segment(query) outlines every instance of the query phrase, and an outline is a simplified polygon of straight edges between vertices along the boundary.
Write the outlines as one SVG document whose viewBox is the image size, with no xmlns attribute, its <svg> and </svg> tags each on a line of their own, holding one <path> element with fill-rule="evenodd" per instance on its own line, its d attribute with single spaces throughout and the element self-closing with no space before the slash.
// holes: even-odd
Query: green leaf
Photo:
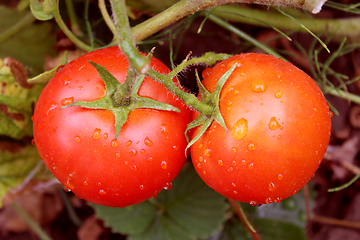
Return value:
<svg viewBox="0 0 360 240">
<path fill-rule="evenodd" d="M 31 11 L 36 18 L 43 21 L 49 20 L 53 18 L 53 10 L 54 8 L 52 4 L 52 1 L 48 0 L 41 1 L 37 0 L 30 0 L 30 7 Z"/>
<path fill-rule="evenodd" d="M 140 204 L 122 208 L 112 208 L 91 204 L 95 209 L 97 216 L 105 221 L 106 226 L 112 228 L 113 231 L 129 235 L 128 240 L 145 240 L 149 239 L 164 240 L 174 239 L 179 240 L 193 240 L 210 236 L 222 228 L 222 225 L 225 220 L 225 212 L 228 207 L 224 197 L 215 192 L 211 189 L 201 180 L 192 166 L 187 165 L 173 182 L 173 186 L 171 190 L 159 192 L 157 199 L 151 199 Z"/>
<path fill-rule="evenodd" d="M 41 161 L 36 148 L 32 145 L 22 148 L 18 151 L 13 153 L 8 151 L 0 150 L 0 208 L 1 208 L 3 197 L 12 189 L 14 189 L 22 183 L 28 175 L 37 165 Z"/>
<path fill-rule="evenodd" d="M 11 71 L 10 67 L 6 66 L 2 64 L 2 60 L 0 58 L 0 123 L 0 135 L 8 136 L 12 138 L 19 139 L 23 138 L 25 136 L 32 136 L 32 120 L 31 120 L 33 108 L 40 94 L 43 87 L 42 85 L 36 85 L 30 89 L 22 88 L 16 80 Z"/>
<path fill-rule="evenodd" d="M 0 58 L 11 57 L 22 63 L 29 72 L 31 76 L 35 76 L 43 72 L 43 69 L 45 61 L 45 56 L 54 53 L 53 47 L 56 41 L 53 32 L 53 28 L 51 22 L 37 22 L 23 28 L 10 38 L 0 43 Z M 0 29 L 2 30 L 10 28 L 23 19 L 30 11 L 24 11 L 20 12 L 15 9 L 5 7 L 0 4 Z"/>
<path fill-rule="evenodd" d="M 27 83 L 33 84 L 40 83 L 44 83 L 44 84 L 51 80 L 55 75 L 57 72 L 59 67 L 63 65 L 67 64 L 67 53 L 66 50 L 62 57 L 59 64 L 54 68 L 50 70 L 40 74 L 35 77 L 28 79 Z"/>
<path fill-rule="evenodd" d="M 262 240 L 286 239 L 297 240 L 306 240 L 307 238 L 305 233 L 305 229 L 298 226 L 292 223 L 280 221 L 269 219 L 251 219 L 252 223 L 254 224 L 256 229 Z M 250 234 L 246 231 L 245 226 L 237 219 L 231 219 L 225 226 L 221 236 L 218 240 L 242 240 L 246 239 L 251 240 L 253 239 Z"/>
</svg>

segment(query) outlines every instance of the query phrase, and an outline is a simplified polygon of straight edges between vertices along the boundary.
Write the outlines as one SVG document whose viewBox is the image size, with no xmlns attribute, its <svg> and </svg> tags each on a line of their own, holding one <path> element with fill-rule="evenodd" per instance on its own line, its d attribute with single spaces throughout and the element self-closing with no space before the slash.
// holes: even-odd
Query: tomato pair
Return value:
<svg viewBox="0 0 360 240">
<path fill-rule="evenodd" d="M 184 103 L 158 83 L 146 77 L 137 94 L 178 107 L 180 112 L 140 109 L 132 110 L 118 137 L 115 141 L 114 114 L 108 110 L 88 109 L 75 106 L 60 108 L 76 101 L 92 101 L 102 98 L 106 93 L 104 83 L 95 69 L 88 61 L 92 61 L 104 67 L 120 82 L 125 82 L 128 66 L 126 56 L 116 47 L 110 47 L 91 52 L 71 62 L 61 69 L 44 89 L 37 103 L 34 114 L 34 139 L 40 155 L 46 165 L 60 182 L 79 197 L 97 204 L 116 207 L 122 207 L 141 202 L 155 195 L 164 188 L 169 189 L 172 181 L 178 174 L 186 160 L 185 149 L 187 144 L 184 133 L 190 120 L 190 109 Z M 329 108 L 320 90 L 310 77 L 289 63 L 264 54 L 241 54 L 228 59 L 203 73 L 204 77 L 203 84 L 210 92 L 214 90 L 218 79 L 233 65 L 237 66 L 223 87 L 220 97 L 220 110 L 228 130 L 228 132 L 215 121 L 190 149 L 193 164 L 202 179 L 216 191 L 228 197 L 253 204 L 277 202 L 294 194 L 308 182 L 321 162 L 326 150 L 330 135 L 330 113 Z M 150 67 L 163 74 L 167 74 L 170 70 L 157 59 L 152 58 Z M 199 127 L 192 132 L 192 137 L 198 133 Z M 193 118 L 198 115 L 194 111 Z"/>
</svg>

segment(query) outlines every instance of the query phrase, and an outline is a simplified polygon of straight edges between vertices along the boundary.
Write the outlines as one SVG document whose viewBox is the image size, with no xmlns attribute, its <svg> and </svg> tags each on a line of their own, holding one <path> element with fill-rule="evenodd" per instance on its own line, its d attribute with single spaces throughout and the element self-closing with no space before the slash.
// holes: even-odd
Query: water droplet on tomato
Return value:
<svg viewBox="0 0 360 240">
<path fill-rule="evenodd" d="M 211 149 L 205 149 L 204 151 L 204 155 L 209 157 L 211 154 Z"/>
<path fill-rule="evenodd" d="M 236 184 L 234 183 L 232 183 L 232 187 L 236 187 Z"/>
<path fill-rule="evenodd" d="M 281 126 L 276 119 L 276 117 L 272 117 L 270 120 L 269 125 L 269 129 L 271 130 L 275 130 L 281 128 Z"/>
<path fill-rule="evenodd" d="M 199 162 L 203 162 L 204 160 L 204 159 L 201 155 L 198 160 Z"/>
<path fill-rule="evenodd" d="M 272 182 L 271 181 L 268 187 L 269 191 L 274 191 L 275 189 L 276 188 L 274 183 Z"/>
<path fill-rule="evenodd" d="M 234 194 L 238 194 L 238 192 L 237 191 L 233 191 Z"/>
<path fill-rule="evenodd" d="M 283 95 L 283 93 L 280 89 L 279 91 L 275 92 L 274 96 L 276 96 L 274 97 L 280 99 Z"/>
<path fill-rule="evenodd" d="M 34 147 L 35 145 L 35 140 L 33 139 L 32 138 L 31 143 Z"/>
<path fill-rule="evenodd" d="M 70 177 L 68 178 L 67 179 L 65 186 L 68 190 L 70 190 L 74 189 L 75 186 L 74 186 L 73 182 L 72 182 Z"/>
<path fill-rule="evenodd" d="M 262 80 L 254 80 L 252 83 L 251 90 L 256 93 L 262 93 L 266 91 L 267 87 L 264 81 Z"/>
<path fill-rule="evenodd" d="M 130 148 L 129 153 L 131 156 L 136 156 L 137 155 L 137 151 L 133 149 L 131 149 Z"/>
<path fill-rule="evenodd" d="M 64 86 L 66 86 L 71 82 L 69 78 L 66 76 L 64 78 L 63 76 L 62 82 Z"/>
<path fill-rule="evenodd" d="M 126 161 L 124 161 L 124 164 L 126 165 L 130 164 Z"/>
<path fill-rule="evenodd" d="M 164 186 L 164 190 L 170 190 L 172 187 L 172 183 L 166 183 L 165 188 Z"/>
<path fill-rule="evenodd" d="M 64 186 L 63 187 L 64 191 L 69 192 L 71 192 L 71 190 Z"/>
<path fill-rule="evenodd" d="M 282 198 L 278 197 L 274 199 L 275 204 L 276 203 L 280 203 L 282 200 Z"/>
<path fill-rule="evenodd" d="M 197 168 L 201 169 L 202 165 L 201 167 L 201 163 L 198 163 L 197 166 Z"/>
<path fill-rule="evenodd" d="M 218 164 L 221 166 L 223 166 L 224 162 L 223 164 L 223 160 L 218 160 Z"/>
<path fill-rule="evenodd" d="M 248 124 L 246 119 L 242 118 L 241 118 L 234 124 L 231 130 L 231 134 L 234 139 L 237 140 L 243 139 L 246 135 L 248 131 Z"/>
<path fill-rule="evenodd" d="M 272 198 L 269 197 L 264 201 L 268 204 L 269 204 L 274 202 Z"/>
<path fill-rule="evenodd" d="M 75 139 L 76 142 L 81 142 L 81 138 L 78 136 L 76 136 Z"/>
<path fill-rule="evenodd" d="M 103 139 L 107 139 L 108 137 L 108 133 L 104 133 L 103 137 L 105 138 Z"/>
<path fill-rule="evenodd" d="M 333 117 L 333 112 L 330 111 L 328 112 L 330 117 Z"/>
<path fill-rule="evenodd" d="M 244 159 L 242 160 L 241 161 L 242 165 L 245 165 L 246 164 L 246 160 Z"/>
<path fill-rule="evenodd" d="M 229 167 L 227 171 L 230 172 L 232 172 L 234 170 L 233 167 Z"/>
<path fill-rule="evenodd" d="M 136 165 L 134 165 L 130 167 L 132 169 L 130 170 L 137 171 L 138 170 Z"/>
<path fill-rule="evenodd" d="M 74 102 L 74 97 L 68 97 L 70 98 L 65 98 L 61 100 L 61 104 L 64 106 L 70 104 Z"/>
<path fill-rule="evenodd" d="M 145 189 L 144 185 L 140 185 L 139 188 L 140 186 L 140 190 L 144 190 Z"/>
<path fill-rule="evenodd" d="M 141 154 L 145 154 L 146 150 L 145 152 L 145 149 L 141 149 L 140 152 Z"/>
<path fill-rule="evenodd" d="M 203 171 L 203 175 L 206 175 L 206 171 Z"/>
<path fill-rule="evenodd" d="M 165 134 L 168 133 L 168 129 L 166 124 L 162 124 L 161 127 L 160 131 Z"/>
<path fill-rule="evenodd" d="M 281 174 L 278 175 L 278 180 L 282 180 L 283 179 L 283 175 Z"/>
<path fill-rule="evenodd" d="M 241 92 L 239 90 L 235 90 L 234 93 L 236 95 L 237 95 Z"/>
<path fill-rule="evenodd" d="M 237 151 L 237 150 L 234 146 L 232 149 L 232 152 L 236 153 Z"/>
<path fill-rule="evenodd" d="M 131 146 L 132 142 L 130 139 L 129 141 L 124 145 L 128 147 Z"/>
<path fill-rule="evenodd" d="M 111 147 L 115 148 L 118 147 L 119 144 L 117 140 L 115 139 L 114 138 L 111 142 Z"/>
<path fill-rule="evenodd" d="M 57 108 L 57 104 L 53 103 L 55 104 L 51 104 L 50 108 L 47 110 L 47 115 L 51 114 L 49 113 L 53 111 Z"/>
<path fill-rule="evenodd" d="M 86 186 L 89 184 L 87 183 L 89 182 L 85 181 L 82 183 Z"/>
<path fill-rule="evenodd" d="M 249 143 L 248 147 L 250 151 L 251 150 L 255 150 L 256 148 L 254 143 Z"/>
<path fill-rule="evenodd" d="M 234 161 L 232 161 L 232 163 L 235 167 L 237 164 L 237 163 L 234 159 Z"/>
<path fill-rule="evenodd" d="M 254 163 L 250 163 L 248 166 L 248 168 L 249 170 L 253 169 L 254 165 Z"/>
<path fill-rule="evenodd" d="M 174 145 L 173 148 L 174 151 L 178 151 L 179 150 L 179 146 L 178 145 Z"/>
<path fill-rule="evenodd" d="M 101 195 L 105 195 L 106 193 L 106 191 L 104 190 L 100 190 L 99 193 Z"/>
<path fill-rule="evenodd" d="M 101 129 L 95 128 L 93 135 L 93 139 L 96 140 L 100 138 L 101 133 Z"/>
<path fill-rule="evenodd" d="M 145 145 L 146 145 L 150 147 L 154 146 L 153 145 L 153 143 L 147 136 L 144 141 Z"/>
<path fill-rule="evenodd" d="M 167 162 L 166 161 L 162 161 L 160 165 L 162 169 L 166 169 L 167 167 Z"/>
<path fill-rule="evenodd" d="M 255 206 L 257 204 L 256 201 L 250 201 L 250 205 Z"/>
<path fill-rule="evenodd" d="M 152 162 L 150 161 L 153 161 L 153 157 L 149 157 L 148 160 L 148 161 Z"/>
<path fill-rule="evenodd" d="M 199 144 L 198 148 L 201 149 L 203 148 L 203 144 Z"/>
</svg>

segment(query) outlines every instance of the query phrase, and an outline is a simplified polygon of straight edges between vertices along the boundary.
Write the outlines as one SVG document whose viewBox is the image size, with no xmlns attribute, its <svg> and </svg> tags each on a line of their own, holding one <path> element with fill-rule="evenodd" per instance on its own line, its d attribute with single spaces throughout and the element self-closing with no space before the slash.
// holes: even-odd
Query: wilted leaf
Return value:
<svg viewBox="0 0 360 240">
<path fill-rule="evenodd" d="M 106 226 L 111 227 L 113 231 L 125 234 L 129 234 L 129 240 L 145 240 L 149 239 L 166 240 L 170 239 L 185 240 L 193 240 L 209 236 L 220 230 L 225 219 L 224 213 L 228 206 L 223 197 L 208 187 L 199 177 L 192 167 L 187 166 L 173 182 L 173 186 L 171 190 L 161 192 L 156 199 L 151 199 L 140 204 L 122 208 L 111 208 L 95 205 L 97 216 L 105 221 Z"/>
<path fill-rule="evenodd" d="M 46 55 L 54 53 L 53 47 L 55 43 L 55 34 L 52 33 L 52 27 L 50 22 L 41 22 L 39 23 L 33 24 L 24 28 L 18 33 L 0 44 L 0 58 L 4 58 L 10 56 L 22 63 L 26 68 L 30 68 L 32 75 L 34 76 L 43 72 L 43 68 Z M 5 7 L 0 4 L 0 32 L 1 32 L 11 27 L 23 18 L 26 14 L 30 13 L 27 11 L 18 11 L 15 9 Z"/>
<path fill-rule="evenodd" d="M 31 119 L 34 106 L 37 99 L 40 94 L 43 87 L 42 85 L 36 85 L 30 89 L 21 87 L 19 83 L 16 81 L 15 77 L 12 72 L 10 67 L 4 65 L 0 58 L 0 123 L 1 121 L 0 130 L 0 135 L 5 135 L 17 139 L 19 139 L 25 136 L 32 136 L 32 121 Z"/>
<path fill-rule="evenodd" d="M 28 175 L 41 160 L 35 147 L 31 145 L 23 148 L 17 147 L 17 151 L 11 152 L 0 147 L 0 206 L 1 208 L 3 198 L 11 189 L 15 189 L 17 186 L 21 184 Z M 8 148 L 12 147 L 8 143 Z"/>
</svg>

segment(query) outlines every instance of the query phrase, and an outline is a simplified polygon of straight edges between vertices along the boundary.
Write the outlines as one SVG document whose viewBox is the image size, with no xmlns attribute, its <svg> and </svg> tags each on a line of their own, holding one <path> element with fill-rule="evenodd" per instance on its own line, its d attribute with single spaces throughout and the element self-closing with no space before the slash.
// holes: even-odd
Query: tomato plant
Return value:
<svg viewBox="0 0 360 240">
<path fill-rule="evenodd" d="M 205 182 L 216 191 L 230 198 L 243 202 L 251 203 L 251 205 L 278 202 L 296 193 L 310 180 L 319 166 L 326 151 L 330 136 L 331 124 L 331 113 L 328 105 L 321 91 L 314 81 L 302 71 L 291 64 L 280 59 L 264 54 L 251 53 L 237 55 L 221 62 L 214 67 L 203 72 L 203 86 L 213 92 L 220 77 L 235 64 L 238 64 L 221 90 L 219 108 L 228 129 L 227 131 L 214 121 L 203 135 L 190 148 L 193 163 L 198 173 Z M 196 135 L 201 127 L 197 127 L 193 132 L 192 136 Z M 194 119 L 199 113 L 194 113 Z"/>
<path fill-rule="evenodd" d="M 126 122 L 122 127 L 119 136 L 115 138 L 114 114 L 110 110 L 94 109 L 89 109 L 77 106 L 60 108 L 76 101 L 92 101 L 102 98 L 106 92 L 105 84 L 96 70 L 88 61 L 92 61 L 104 67 L 120 82 L 124 82 L 127 74 L 128 64 L 126 57 L 117 47 L 110 47 L 91 52 L 76 59 L 59 70 L 46 86 L 40 96 L 34 111 L 34 140 L 39 153 L 45 164 L 60 182 L 79 197 L 94 203 L 108 206 L 121 207 L 141 202 L 155 195 L 164 188 L 170 189 L 172 181 L 180 171 L 186 159 L 184 152 L 187 143 L 183 134 L 190 119 L 190 111 L 188 107 L 160 84 L 149 78 L 145 78 L 139 90 L 138 95 L 173 105 L 180 109 L 180 113 L 172 111 L 165 111 L 150 109 L 138 109 L 131 111 Z M 150 67 L 159 72 L 165 74 L 169 72 L 168 68 L 157 59 L 152 58 Z"/>
</svg>

